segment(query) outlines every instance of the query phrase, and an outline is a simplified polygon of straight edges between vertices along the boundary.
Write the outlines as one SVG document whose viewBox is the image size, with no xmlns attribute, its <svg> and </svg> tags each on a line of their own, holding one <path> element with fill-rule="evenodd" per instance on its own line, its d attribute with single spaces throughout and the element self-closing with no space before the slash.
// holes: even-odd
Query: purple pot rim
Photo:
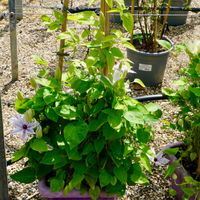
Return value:
<svg viewBox="0 0 200 200">
<path fill-rule="evenodd" d="M 46 178 L 44 177 L 42 177 L 38 184 L 38 190 L 41 196 L 48 198 L 64 198 L 63 191 L 62 189 L 62 191 L 58 191 L 54 193 L 52 193 L 50 187 L 49 188 L 46 184 Z M 83 195 L 81 195 L 80 191 L 74 188 L 74 189 L 71 190 L 67 195 L 67 197 L 72 198 L 90 198 L 90 195 L 88 191 Z M 106 196 L 106 192 L 102 190 L 101 191 L 101 192 L 99 196 L 101 198 L 109 198 L 107 199 L 111 198 L 112 199 L 117 197 L 117 195 L 112 195 L 108 197 Z"/>
</svg>

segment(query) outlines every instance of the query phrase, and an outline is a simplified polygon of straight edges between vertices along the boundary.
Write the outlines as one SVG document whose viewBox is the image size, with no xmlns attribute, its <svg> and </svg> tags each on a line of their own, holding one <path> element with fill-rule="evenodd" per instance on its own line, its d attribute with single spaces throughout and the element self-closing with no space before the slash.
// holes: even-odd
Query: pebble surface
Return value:
<svg viewBox="0 0 200 200">
<path fill-rule="evenodd" d="M 56 6 L 63 7 L 60 0 L 49 1 L 45 0 L 23 0 L 24 7 L 23 12 L 25 13 L 23 19 L 17 23 L 18 56 L 19 74 L 19 81 L 12 82 L 10 50 L 9 21 L 8 15 L 0 21 L 0 83 L 2 103 L 3 120 L 5 138 L 6 156 L 7 160 L 11 159 L 12 154 L 21 147 L 24 143 L 19 136 L 10 134 L 13 128 L 9 121 L 13 116 L 15 112 L 14 105 L 17 91 L 21 91 L 24 97 L 33 97 L 34 91 L 30 84 L 30 77 L 37 77 L 42 67 L 35 63 L 31 55 L 37 55 L 42 57 L 45 61 L 49 63 L 48 68 L 52 73 L 58 64 L 58 58 L 55 53 L 59 50 L 59 42 L 55 41 L 56 36 L 60 33 L 60 29 L 55 33 L 46 33 L 47 28 L 42 23 L 41 18 L 41 14 L 46 13 L 52 14 L 52 10 L 44 7 L 54 7 Z M 131 187 L 127 187 L 126 193 L 123 199 L 126 200 L 172 200 L 173 198 L 169 193 L 169 189 L 171 185 L 169 178 L 164 179 L 165 170 L 168 166 L 160 166 L 153 164 L 152 167 L 153 175 L 148 174 L 149 181 L 149 185 L 145 187 L 141 185 Z M 183 67 L 188 67 L 188 57 L 185 52 L 181 52 L 177 55 L 170 53 L 168 60 L 167 65 L 162 83 L 157 86 L 145 88 L 144 90 L 135 90 L 133 87 L 130 94 L 133 98 L 146 95 L 159 94 L 161 93 L 162 88 L 175 88 L 171 83 L 180 78 L 179 69 Z M 37 188 L 37 181 L 31 184 L 22 184 L 11 180 L 8 176 L 20 170 L 25 166 L 26 158 L 7 167 L 8 179 L 8 186 L 10 199 L 15 200 L 40 200 L 44 198 L 39 195 Z M 179 26 L 169 27 L 170 31 L 165 35 L 172 40 L 175 45 L 195 39 L 200 39 L 200 20 L 199 13 L 195 13 L 189 12 L 189 15 L 195 15 L 187 18 L 186 24 Z M 176 131 L 168 130 L 162 130 L 163 122 L 154 124 L 155 134 L 155 139 L 149 145 L 154 148 L 157 154 L 167 144 L 179 141 L 184 137 Z M 162 120 L 167 120 L 174 122 L 173 116 L 178 112 L 176 105 L 170 103 L 166 100 L 150 101 L 160 103 L 160 108 L 163 112 Z M 74 0 L 72 4 L 70 0 L 70 7 L 87 7 L 87 0 L 78 1 Z M 0 13 L 8 13 L 7 0 L 0 1 Z M 87 26 L 79 25 L 75 25 L 74 22 L 69 22 L 68 27 L 76 29 L 79 33 Z M 79 48 L 75 58 L 81 59 L 85 57 L 85 52 L 83 48 Z M 124 36 L 128 36 L 124 29 L 119 25 L 115 24 L 114 27 L 122 31 Z M 199 0 L 192 0 L 191 7 L 199 7 Z M 100 4 L 99 0 L 93 5 L 98 8 Z M 137 32 L 139 26 L 136 22 L 135 27 L 135 32 Z M 64 70 L 67 71 L 67 66 L 64 66 Z M 122 50 L 126 56 L 125 49 Z M 72 59 L 71 55 L 68 60 Z M 72 52 L 67 52 L 71 54 Z M 120 200 L 121 198 L 116 199 Z"/>
</svg>

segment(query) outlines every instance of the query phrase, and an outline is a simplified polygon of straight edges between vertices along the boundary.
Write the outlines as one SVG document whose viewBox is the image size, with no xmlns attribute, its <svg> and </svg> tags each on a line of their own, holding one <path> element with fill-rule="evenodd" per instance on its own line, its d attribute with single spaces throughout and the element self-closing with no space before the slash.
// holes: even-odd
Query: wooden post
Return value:
<svg viewBox="0 0 200 200">
<path fill-rule="evenodd" d="M 3 124 L 2 110 L 1 101 L 1 90 L 0 93 L 0 199 L 3 200 L 8 200 L 9 198 L 8 194 L 8 190 L 7 173 L 6 164 L 5 147 L 4 141 Z"/>
<path fill-rule="evenodd" d="M 64 4 L 63 5 L 65 6 L 66 10 L 66 12 L 63 8 L 63 15 L 65 16 L 65 20 L 63 24 L 62 23 L 62 27 L 61 32 L 66 32 L 67 18 L 67 13 L 69 2 L 69 0 L 64 0 Z M 64 56 L 59 56 L 59 67 L 61 72 L 61 76 L 60 81 L 61 82 L 62 75 L 63 63 L 63 57 Z M 65 41 L 63 38 L 60 42 L 60 49 L 64 46 L 65 42 Z M 64 53 L 64 49 L 60 51 L 60 54 L 62 55 Z"/>
<path fill-rule="evenodd" d="M 16 5 L 15 13 L 17 13 L 17 20 L 19 20 L 23 19 L 23 7 L 22 0 L 15 0 L 15 7 Z"/>
<path fill-rule="evenodd" d="M 16 23 L 15 6 L 15 0 L 9 0 L 9 13 L 12 13 L 9 15 L 9 19 L 10 35 L 10 45 L 11 57 L 12 73 L 12 80 L 14 81 L 18 80 L 18 64 L 17 47 L 17 40 L 16 27 Z"/>
</svg>

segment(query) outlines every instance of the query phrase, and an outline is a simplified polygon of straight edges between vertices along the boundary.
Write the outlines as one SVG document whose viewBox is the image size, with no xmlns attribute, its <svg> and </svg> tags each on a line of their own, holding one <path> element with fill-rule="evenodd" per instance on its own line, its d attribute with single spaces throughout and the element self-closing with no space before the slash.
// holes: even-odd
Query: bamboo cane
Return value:
<svg viewBox="0 0 200 200">
<path fill-rule="evenodd" d="M 198 157 L 198 162 L 197 173 L 199 176 L 200 172 L 200 150 L 199 148 Z"/>
<path fill-rule="evenodd" d="M 158 17 L 154 16 L 154 53 L 157 53 L 157 18 Z M 157 10 L 157 0 L 154 0 L 154 14 L 156 14 Z"/>
<path fill-rule="evenodd" d="M 105 37 L 109 35 L 110 33 L 110 13 L 108 13 L 109 9 L 110 9 L 107 3 L 106 2 L 104 3 L 105 7 L 105 11 L 104 9 L 105 17 L 105 28 L 104 26 Z M 107 76 L 108 76 L 108 64 L 106 61 L 105 65 L 106 63 L 106 67 L 104 69 L 104 75 Z"/>
<path fill-rule="evenodd" d="M 162 39 L 163 31 L 164 31 L 165 23 L 166 23 L 169 11 L 170 10 L 171 0 L 168 1 L 168 5 L 165 15 L 166 13 L 166 15 L 164 19 L 162 28 L 160 36 L 159 40 L 160 39 Z"/>
<path fill-rule="evenodd" d="M 59 63 L 59 67 L 61 72 L 61 77 L 59 81 L 61 82 L 62 76 L 63 62 L 63 58 L 62 54 L 64 53 L 64 49 L 62 50 L 60 50 Z M 67 21 L 67 11 L 65 11 L 63 8 L 63 12 L 65 19 L 64 23 L 62 25 L 61 32 L 65 32 L 66 31 Z M 66 10 L 67 10 L 68 10 L 69 0 L 64 0 L 64 4 L 63 5 L 65 6 Z M 60 42 L 60 49 L 65 45 L 65 39 L 62 39 Z"/>
<path fill-rule="evenodd" d="M 134 15 L 134 10 L 135 0 L 132 0 L 131 9 L 131 13 L 133 17 L 133 23 L 134 21 L 134 17 L 133 13 Z M 133 36 L 134 26 L 134 22 L 133 24 L 133 29 L 131 35 L 131 40 L 130 41 L 132 45 L 133 43 Z"/>
</svg>

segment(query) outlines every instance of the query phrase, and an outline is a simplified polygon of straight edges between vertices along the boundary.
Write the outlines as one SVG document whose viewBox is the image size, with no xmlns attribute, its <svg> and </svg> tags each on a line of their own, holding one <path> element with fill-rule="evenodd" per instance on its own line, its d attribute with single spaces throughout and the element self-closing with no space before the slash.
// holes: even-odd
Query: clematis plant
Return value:
<svg viewBox="0 0 200 200">
<path fill-rule="evenodd" d="M 24 144 L 22 148 L 13 155 L 12 161 L 16 161 L 24 157 L 28 157 L 28 166 L 10 177 L 14 180 L 25 183 L 30 183 L 46 175 L 52 193 L 62 190 L 65 197 L 73 188 L 79 189 L 82 195 L 88 190 L 92 200 L 97 199 L 101 190 L 106 191 L 107 196 L 114 194 L 122 197 L 125 192 L 127 184 L 132 186 L 138 183 L 148 185 L 148 180 L 143 170 L 143 166 L 151 175 L 152 171 L 148 155 L 152 156 L 153 154 L 147 143 L 154 137 L 153 128 L 151 124 L 159 121 L 162 114 L 158 104 L 149 104 L 143 105 L 126 94 L 126 89 L 124 79 L 126 73 L 130 68 L 129 60 L 125 58 L 120 49 L 115 45 L 131 46 L 118 30 L 111 30 L 112 34 L 105 36 L 104 28 L 106 19 L 104 15 L 101 11 L 99 22 L 94 12 L 87 11 L 69 16 L 69 19 L 92 26 L 94 29 L 85 29 L 81 35 L 76 34 L 76 30 L 68 28 L 67 31 L 58 35 L 57 40 L 67 39 L 62 49 L 72 48 L 75 56 L 79 46 L 84 46 L 85 52 L 90 51 L 85 60 L 74 59 L 67 62 L 68 70 L 63 73 L 59 68 L 56 69 L 54 77 L 48 75 L 49 71 L 45 69 L 39 73 L 41 78 L 31 78 L 31 84 L 35 90 L 35 95 L 31 98 L 25 98 L 21 97 L 16 99 L 15 109 L 18 113 L 22 114 L 26 113 L 29 109 L 33 110 L 32 120 L 39 125 L 36 131 L 37 135 L 32 133 L 32 138 Z M 54 11 L 57 22 L 52 22 L 50 18 L 46 16 L 42 16 L 42 20 L 48 27 L 48 32 L 56 31 L 63 22 L 63 16 L 59 11 Z M 38 64 L 47 66 L 49 64 L 37 56 L 33 56 Z M 116 1 L 121 9 L 125 8 L 123 1 Z M 128 20 L 131 15 L 124 13 L 124 19 Z M 88 34 L 92 35 L 92 40 L 86 41 Z M 119 62 L 118 70 L 115 61 Z M 128 26 L 127 20 L 125 25 L 131 28 L 134 26 Z M 120 72 L 114 77 L 117 70 Z M 106 1 L 111 6 L 111 1 Z M 27 126 L 32 124 L 27 122 Z"/>
</svg>

